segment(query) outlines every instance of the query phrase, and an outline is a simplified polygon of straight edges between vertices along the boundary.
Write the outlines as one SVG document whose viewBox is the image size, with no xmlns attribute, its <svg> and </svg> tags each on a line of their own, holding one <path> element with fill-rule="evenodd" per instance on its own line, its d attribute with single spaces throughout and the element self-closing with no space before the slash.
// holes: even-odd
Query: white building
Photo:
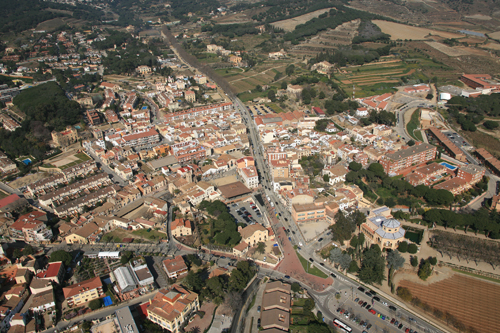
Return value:
<svg viewBox="0 0 500 333">
<path fill-rule="evenodd" d="M 259 184 L 259 180 L 257 170 L 252 164 L 251 166 L 246 167 L 239 169 L 240 173 L 240 175 L 242 178 L 246 186 L 251 189 L 253 188 L 257 188 Z"/>
</svg>

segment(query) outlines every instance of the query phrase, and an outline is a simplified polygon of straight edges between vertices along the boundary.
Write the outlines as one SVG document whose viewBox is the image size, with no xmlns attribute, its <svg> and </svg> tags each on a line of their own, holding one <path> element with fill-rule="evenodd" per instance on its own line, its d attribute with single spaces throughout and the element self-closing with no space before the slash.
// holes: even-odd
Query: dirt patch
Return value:
<svg viewBox="0 0 500 333">
<path fill-rule="evenodd" d="M 293 18 L 280 21 L 278 21 L 271 24 L 275 27 L 276 27 L 280 28 L 288 32 L 293 31 L 297 25 L 302 24 L 312 19 L 317 17 L 322 14 L 329 11 L 332 8 L 324 8 L 326 9 L 322 9 L 312 12 Z"/>
<path fill-rule="evenodd" d="M 486 15 L 476 14 L 475 15 L 465 16 L 465 18 L 473 19 L 478 20 L 490 20 L 493 18 L 491 17 Z"/>
<path fill-rule="evenodd" d="M 440 36 L 444 38 L 460 38 L 465 35 L 460 34 L 441 31 L 418 27 L 409 26 L 402 24 L 380 20 L 373 20 L 372 22 L 379 26 L 383 33 L 391 35 L 391 39 L 394 40 L 400 39 L 403 40 L 407 39 L 412 40 L 421 40 L 425 38 L 430 35 L 436 35 Z"/>
<path fill-rule="evenodd" d="M 468 277 L 456 273 L 452 277 L 438 282 L 427 285 L 422 284 L 405 280 L 400 281 L 399 286 L 405 287 L 409 289 L 414 297 L 418 298 L 432 307 L 440 310 L 444 313 L 448 312 L 468 326 L 473 327 L 479 332 L 496 332 L 500 324 L 500 319 L 497 306 L 500 295 L 500 286 L 496 284 Z"/>
<path fill-rule="evenodd" d="M 500 50 L 500 44 L 496 43 L 488 43 L 484 45 L 481 45 L 481 48 L 497 50 Z"/>
<path fill-rule="evenodd" d="M 451 57 L 454 57 L 471 54 L 468 51 L 461 49 L 450 47 L 440 43 L 436 42 L 430 42 L 426 41 L 425 43 L 430 46 L 439 51 Z"/>
<path fill-rule="evenodd" d="M 8 184 L 10 186 L 15 189 L 26 186 L 37 181 L 45 178 L 49 176 L 49 173 L 41 172 L 34 174 L 30 174 L 26 176 L 17 179 Z"/>
<path fill-rule="evenodd" d="M 488 32 L 488 36 L 491 38 L 500 40 L 500 31 L 495 31 L 497 32 L 489 33 Z"/>
</svg>

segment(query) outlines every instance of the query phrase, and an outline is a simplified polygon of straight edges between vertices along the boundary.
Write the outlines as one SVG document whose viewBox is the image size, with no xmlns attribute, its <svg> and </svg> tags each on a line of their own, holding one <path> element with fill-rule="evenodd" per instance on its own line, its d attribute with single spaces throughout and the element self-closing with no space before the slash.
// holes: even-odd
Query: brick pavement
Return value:
<svg viewBox="0 0 500 333">
<path fill-rule="evenodd" d="M 185 327 L 185 331 L 188 332 L 192 331 L 195 327 L 199 328 L 199 332 L 205 332 L 205 331 L 209 326 L 212 321 L 213 313 L 214 315 L 215 304 L 210 302 L 206 302 L 201 306 L 200 311 L 206 312 L 202 319 L 197 315 L 196 315 L 194 320 Z"/>
</svg>

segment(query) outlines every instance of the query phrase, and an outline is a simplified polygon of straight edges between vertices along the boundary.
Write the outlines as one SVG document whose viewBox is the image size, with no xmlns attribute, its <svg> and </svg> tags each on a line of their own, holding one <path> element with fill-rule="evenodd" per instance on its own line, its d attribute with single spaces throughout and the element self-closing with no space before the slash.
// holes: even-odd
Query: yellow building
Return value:
<svg viewBox="0 0 500 333">
<path fill-rule="evenodd" d="M 102 232 L 99 228 L 93 221 L 84 225 L 79 229 L 67 236 L 65 238 L 67 244 L 93 244 L 97 243 L 100 239 Z"/>
<path fill-rule="evenodd" d="M 188 236 L 192 235 L 192 232 L 191 221 L 178 218 L 171 222 L 171 231 L 173 236 L 177 238 L 177 237 Z"/>
<path fill-rule="evenodd" d="M 256 223 L 257 224 L 250 225 L 242 229 L 239 229 L 239 234 L 240 232 L 242 238 L 241 242 L 245 242 L 251 246 L 255 246 L 259 242 L 264 242 L 268 240 L 269 236 L 269 231 L 260 224 Z"/>
<path fill-rule="evenodd" d="M 103 290 L 103 286 L 100 277 L 96 277 L 91 279 L 83 281 L 79 283 L 63 288 L 63 292 L 69 306 L 78 305 L 89 302 L 100 297 L 104 294 Z"/>
<path fill-rule="evenodd" d="M 147 309 L 147 315 L 148 319 L 171 332 L 175 333 L 179 332 L 180 328 L 190 315 L 199 309 L 199 303 L 198 294 L 189 291 L 183 288 L 179 285 L 175 284 L 167 288 L 162 289 L 157 292 L 154 298 L 150 301 L 150 305 Z"/>
<path fill-rule="evenodd" d="M 361 224 L 361 230 L 365 235 L 366 240 L 371 244 L 377 244 L 382 249 L 387 248 L 393 250 L 397 248 L 400 242 L 404 240 L 405 230 L 401 228 L 401 224 L 398 220 L 380 215 L 368 217 L 365 223 Z"/>
</svg>

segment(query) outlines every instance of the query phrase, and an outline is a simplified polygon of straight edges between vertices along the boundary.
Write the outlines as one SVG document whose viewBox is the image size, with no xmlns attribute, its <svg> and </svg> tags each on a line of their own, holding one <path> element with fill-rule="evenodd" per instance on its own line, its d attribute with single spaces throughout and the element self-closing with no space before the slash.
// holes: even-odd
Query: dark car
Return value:
<svg viewBox="0 0 500 333">
<path fill-rule="evenodd" d="M 321 262 L 320 265 L 323 266 L 324 266 L 324 263 Z"/>
<path fill-rule="evenodd" d="M 373 326 L 371 324 L 367 324 L 369 325 L 365 328 L 368 330 Z"/>
<path fill-rule="evenodd" d="M 372 294 L 368 292 L 365 292 L 365 295 L 369 296 L 367 297 L 372 297 Z"/>
<path fill-rule="evenodd" d="M 362 292 L 366 291 L 365 290 L 364 288 L 360 286 L 359 288 L 358 286 L 358 290 Z"/>
<path fill-rule="evenodd" d="M 321 242 L 323 239 L 324 238 L 320 238 L 319 237 L 318 242 Z"/>
<path fill-rule="evenodd" d="M 336 312 L 339 313 L 341 310 L 341 308 L 337 308 Z"/>
<path fill-rule="evenodd" d="M 360 305 L 364 304 L 363 303 L 363 300 L 361 300 L 357 303 Z M 355 302 L 357 300 L 356 298 Z"/>
<path fill-rule="evenodd" d="M 258 306 L 257 311 L 259 314 L 261 310 L 261 306 Z"/>
<path fill-rule="evenodd" d="M 258 328 L 262 327 L 261 326 L 261 319 L 259 318 L 257 322 Z"/>
<path fill-rule="evenodd" d="M 401 323 L 398 325 L 398 329 L 402 329 L 403 327 L 403 323 Z"/>
<path fill-rule="evenodd" d="M 288 275 L 283 276 L 287 279 L 290 279 L 290 276 Z"/>
<path fill-rule="evenodd" d="M 309 258 L 310 263 L 311 262 L 314 262 L 313 258 Z"/>
<path fill-rule="evenodd" d="M 296 235 L 295 234 L 295 231 L 292 230 L 292 234 Z"/>
<path fill-rule="evenodd" d="M 368 311 L 371 307 L 371 305 L 367 305 L 366 308 Z"/>
<path fill-rule="evenodd" d="M 362 305 L 362 307 L 366 307 L 368 303 L 367 302 L 363 302 Z"/>
<path fill-rule="evenodd" d="M 373 297 L 373 300 L 380 302 L 380 298 L 378 297 Z"/>
<path fill-rule="evenodd" d="M 395 311 L 398 309 L 392 305 L 390 305 L 389 308 L 391 310 Z"/>
</svg>

